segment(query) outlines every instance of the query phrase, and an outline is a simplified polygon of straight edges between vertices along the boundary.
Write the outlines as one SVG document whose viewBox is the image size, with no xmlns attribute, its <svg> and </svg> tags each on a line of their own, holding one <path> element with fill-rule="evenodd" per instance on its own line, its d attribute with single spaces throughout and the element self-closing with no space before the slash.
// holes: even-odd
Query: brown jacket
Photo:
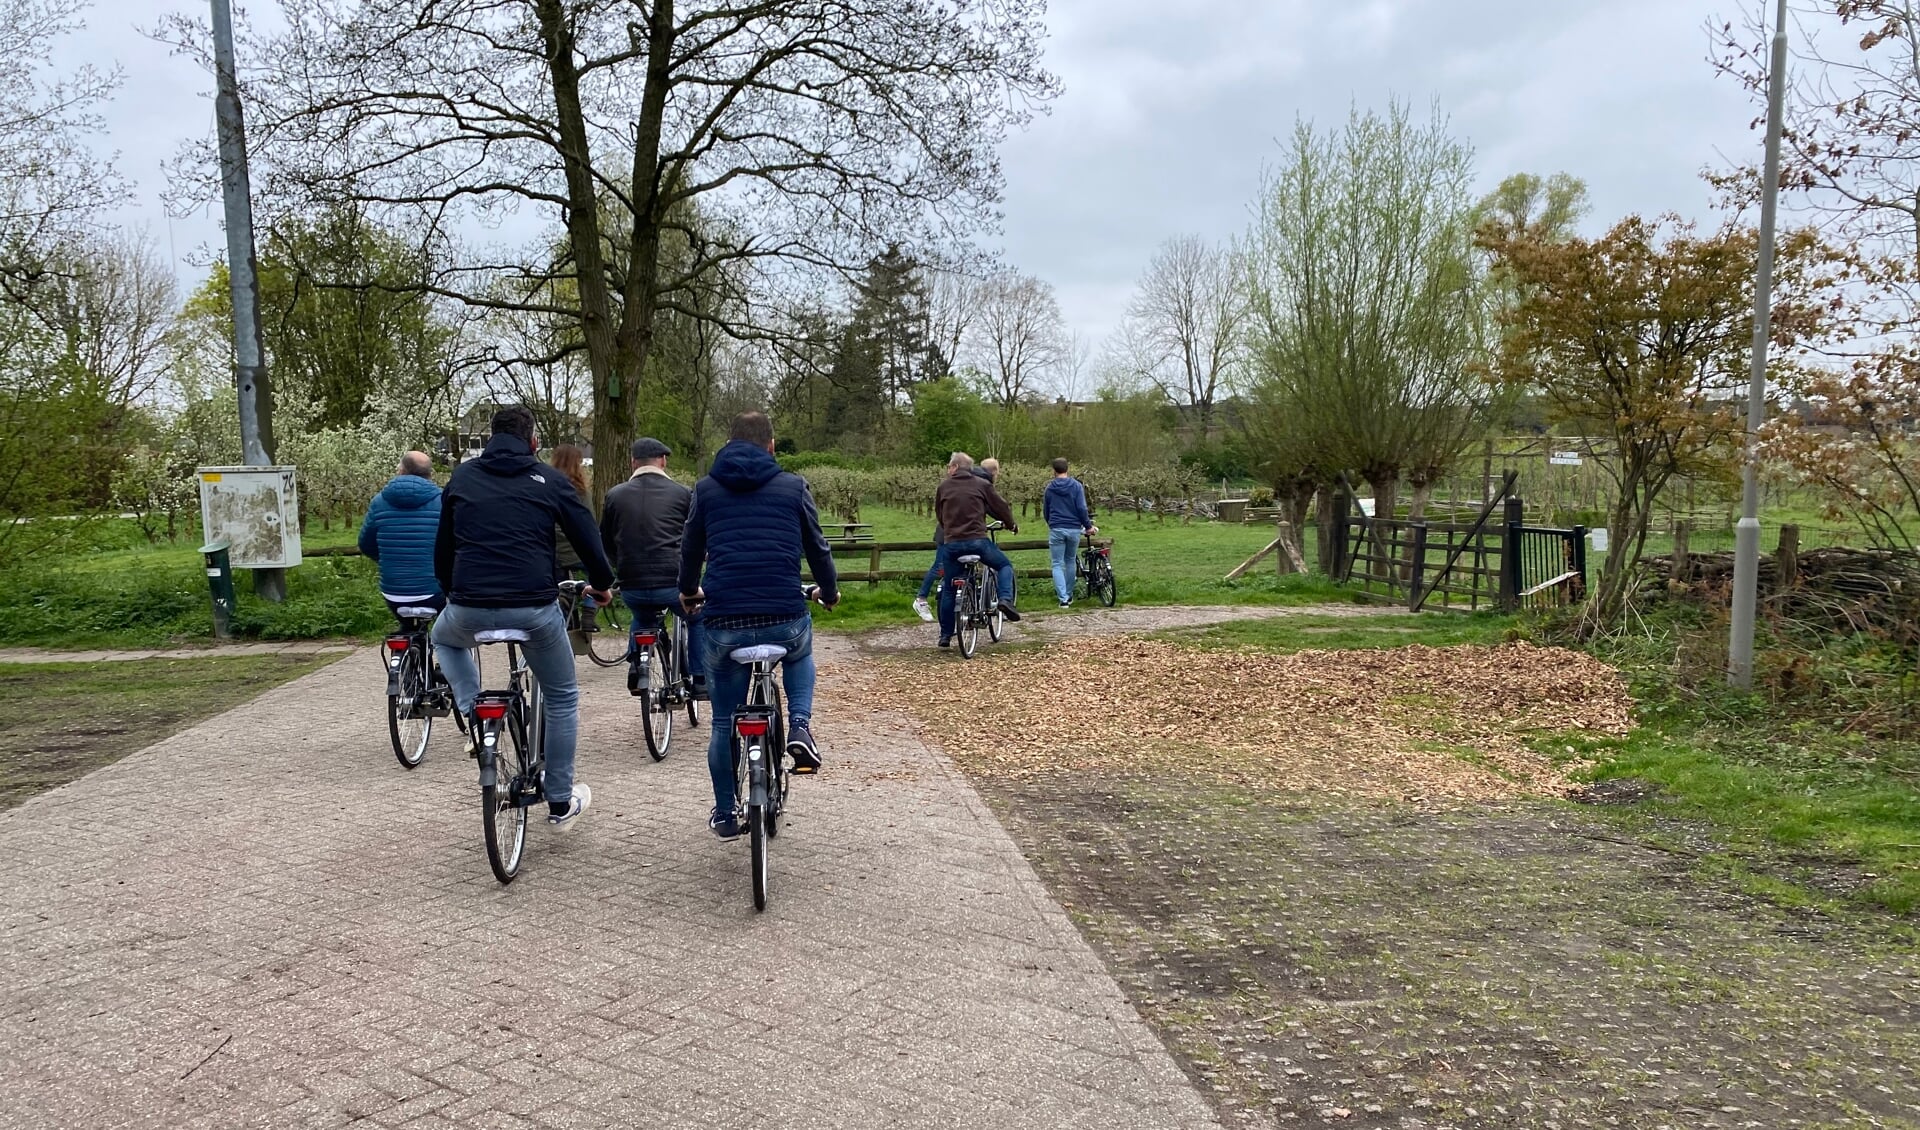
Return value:
<svg viewBox="0 0 1920 1130">
<path fill-rule="evenodd" d="M 1011 528 L 1017 524 L 1010 506 L 986 479 L 968 473 L 944 478 L 936 492 L 934 514 L 948 542 L 982 539 L 987 537 L 986 520 L 989 514 Z"/>
</svg>

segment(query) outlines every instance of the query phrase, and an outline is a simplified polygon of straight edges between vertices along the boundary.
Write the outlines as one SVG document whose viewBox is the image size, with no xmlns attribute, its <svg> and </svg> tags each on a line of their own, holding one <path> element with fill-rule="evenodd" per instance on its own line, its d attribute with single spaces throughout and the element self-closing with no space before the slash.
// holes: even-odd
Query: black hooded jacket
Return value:
<svg viewBox="0 0 1920 1130">
<path fill-rule="evenodd" d="M 526 442 L 512 435 L 495 434 L 479 457 L 456 468 L 444 492 L 435 547 L 435 573 L 452 604 L 496 608 L 542 606 L 557 599 L 555 525 L 564 532 L 595 588 L 607 588 L 615 582 L 592 515 L 562 474 L 535 458 Z"/>
</svg>

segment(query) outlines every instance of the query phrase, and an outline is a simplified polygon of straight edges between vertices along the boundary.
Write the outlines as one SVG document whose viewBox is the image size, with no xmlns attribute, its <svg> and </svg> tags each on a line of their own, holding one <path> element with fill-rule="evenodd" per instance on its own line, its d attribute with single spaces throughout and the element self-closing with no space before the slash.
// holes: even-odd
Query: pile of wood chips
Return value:
<svg viewBox="0 0 1920 1130">
<path fill-rule="evenodd" d="M 883 665 L 861 693 L 871 708 L 906 712 L 924 724 L 931 739 L 971 773 L 1017 777 L 1090 770 L 1202 773 L 1250 787 L 1419 802 L 1490 801 L 1567 793 L 1581 761 L 1549 758 L 1529 747 L 1528 740 L 1571 732 L 1620 736 L 1631 727 L 1631 700 L 1619 672 L 1585 654 L 1524 644 L 1298 652 L 1289 656 L 1251 650 L 1213 650 L 1131 637 L 1068 640 L 1034 651 L 987 653 L 967 664 L 894 661 Z"/>
</svg>

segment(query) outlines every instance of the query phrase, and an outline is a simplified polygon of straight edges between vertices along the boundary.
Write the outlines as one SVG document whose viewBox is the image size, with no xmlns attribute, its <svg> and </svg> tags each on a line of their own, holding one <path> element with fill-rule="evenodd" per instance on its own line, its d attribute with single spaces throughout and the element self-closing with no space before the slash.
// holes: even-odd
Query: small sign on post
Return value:
<svg viewBox="0 0 1920 1130">
<path fill-rule="evenodd" d="M 1550 454 L 1549 463 L 1553 465 L 1568 466 L 1582 466 L 1582 459 L 1578 452 L 1570 451 L 1557 451 Z"/>
</svg>

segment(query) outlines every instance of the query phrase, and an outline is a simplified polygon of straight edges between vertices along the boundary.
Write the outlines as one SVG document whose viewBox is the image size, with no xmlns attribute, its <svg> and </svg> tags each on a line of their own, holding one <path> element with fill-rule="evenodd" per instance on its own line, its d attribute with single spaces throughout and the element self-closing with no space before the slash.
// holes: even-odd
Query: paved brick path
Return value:
<svg viewBox="0 0 1920 1130">
<path fill-rule="evenodd" d="M 0 1125 L 83 1127 L 667 1127 L 1183 1128 L 1215 1125 L 1205 1107 L 969 787 L 897 719 L 834 706 L 850 647 L 823 643 L 822 728 L 832 759 L 829 776 L 796 784 L 796 807 L 775 848 L 773 906 L 752 913 L 744 843 L 720 844 L 703 830 L 707 779 L 698 744 L 680 733 L 667 763 L 649 761 L 619 672 L 584 668 L 588 720 L 580 765 L 596 796 L 590 821 L 571 838 L 536 832 L 526 870 L 510 889 L 494 884 L 481 853 L 474 772 L 445 734 L 419 771 L 403 772 L 388 753 L 376 663 L 352 657 L 0 816 Z"/>
<path fill-rule="evenodd" d="M 101 650 L 81 651 L 35 648 L 0 648 L 0 664 L 28 664 L 70 662 L 82 663 L 163 659 L 167 660 L 282 655 L 294 656 L 344 653 L 360 649 L 358 644 L 339 641 L 263 641 L 190 648 L 131 650 Z"/>
</svg>

